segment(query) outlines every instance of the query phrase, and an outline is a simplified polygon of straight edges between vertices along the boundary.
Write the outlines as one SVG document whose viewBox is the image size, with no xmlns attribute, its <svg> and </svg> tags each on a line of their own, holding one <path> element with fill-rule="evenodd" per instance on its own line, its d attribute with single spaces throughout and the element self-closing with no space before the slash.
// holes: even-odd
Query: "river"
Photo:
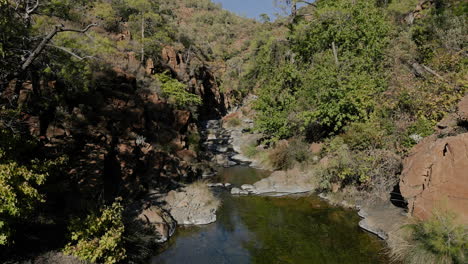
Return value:
<svg viewBox="0 0 468 264">
<path fill-rule="evenodd" d="M 182 227 L 178 229 L 175 235 L 151 260 L 152 264 L 212 264 L 232 263 L 239 264 L 248 263 L 281 264 L 285 263 L 298 264 L 306 263 L 311 264 L 366 264 L 390 263 L 384 253 L 385 248 L 384 243 L 376 237 L 361 230 L 358 226 L 359 218 L 355 211 L 332 206 L 313 194 L 294 195 L 283 197 L 249 196 L 231 196 L 226 190 L 216 190 L 222 201 L 222 205 L 217 214 L 217 221 L 210 225 L 194 227 Z M 221 171 L 218 176 L 218 180 L 236 185 L 247 183 L 252 183 L 264 177 L 268 176 L 268 172 L 246 167 L 233 167 Z"/>
</svg>

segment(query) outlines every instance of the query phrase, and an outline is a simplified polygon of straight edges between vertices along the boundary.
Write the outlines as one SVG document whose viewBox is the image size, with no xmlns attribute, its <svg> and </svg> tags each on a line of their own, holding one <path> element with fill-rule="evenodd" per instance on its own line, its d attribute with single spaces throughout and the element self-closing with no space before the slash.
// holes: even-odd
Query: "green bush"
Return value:
<svg viewBox="0 0 468 264">
<path fill-rule="evenodd" d="M 38 192 L 37 187 L 44 183 L 47 175 L 34 172 L 26 167 L 18 165 L 16 162 L 8 162 L 5 164 L 0 164 L 0 245 L 4 245 L 7 244 L 11 234 L 10 224 L 34 209 L 34 205 L 38 202 L 44 202 L 43 196 Z M 1 149 L 0 151 L 0 159 L 4 158 Z"/>
<path fill-rule="evenodd" d="M 405 137 L 405 138 L 402 144 L 406 147 L 409 148 L 420 142 L 412 137 L 417 136 L 423 138 L 428 136 L 432 134 L 434 131 L 435 122 L 428 120 L 424 118 L 420 118 L 409 127 L 406 132 Z"/>
<path fill-rule="evenodd" d="M 194 131 L 196 132 L 189 132 L 188 137 L 187 135 L 188 146 L 189 144 L 189 149 L 194 151 L 197 153 L 199 152 L 200 148 L 200 142 L 201 138 L 199 133 L 197 132 L 199 131 Z"/>
<path fill-rule="evenodd" d="M 395 260 L 413 264 L 464 264 L 468 259 L 468 230 L 467 225 L 457 224 L 455 214 L 448 212 L 434 212 L 432 217 L 424 221 L 418 221 L 415 223 L 406 225 L 396 233 L 390 236 L 391 255 Z"/>
<path fill-rule="evenodd" d="M 388 193 L 398 181 L 398 175 L 401 170 L 401 160 L 398 155 L 390 151 L 377 149 L 353 150 L 345 143 L 342 137 L 335 137 L 328 145 L 326 151 L 328 153 L 326 157 L 327 161 L 316 168 L 316 174 L 319 180 L 321 189 L 329 190 L 332 183 L 339 183 L 344 186 L 353 184 L 370 191 L 373 190 L 380 193 Z"/>
<path fill-rule="evenodd" d="M 386 145 L 386 142 L 384 142 L 385 132 L 380 126 L 377 122 L 356 122 L 351 124 L 345 128 L 345 132 L 342 136 L 345 142 L 351 149 L 356 150 L 362 150 L 380 148 Z"/>
<path fill-rule="evenodd" d="M 63 251 L 65 254 L 75 256 L 80 259 L 94 263 L 101 263 L 110 264 L 122 262 L 126 257 L 126 251 L 123 245 L 123 236 L 125 228 L 122 219 L 123 206 L 117 201 L 110 206 L 102 208 L 98 214 L 92 213 L 84 219 L 73 219 L 69 227 L 71 234 L 70 238 L 71 242 L 67 244 Z"/>
<path fill-rule="evenodd" d="M 166 73 L 156 74 L 155 76 L 161 83 L 161 87 L 164 95 L 168 98 L 169 101 L 175 104 L 179 107 L 187 108 L 187 107 L 199 105 L 202 103 L 201 97 L 186 90 L 188 86 L 171 77 Z"/>
</svg>

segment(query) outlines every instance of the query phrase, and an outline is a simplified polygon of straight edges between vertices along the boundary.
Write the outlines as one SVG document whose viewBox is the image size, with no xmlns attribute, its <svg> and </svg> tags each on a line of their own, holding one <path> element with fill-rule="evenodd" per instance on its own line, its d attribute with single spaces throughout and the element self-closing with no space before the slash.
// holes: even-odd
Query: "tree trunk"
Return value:
<svg viewBox="0 0 468 264">
<path fill-rule="evenodd" d="M 334 57 L 336 66 L 338 66 L 339 65 L 338 54 L 336 47 L 335 42 L 332 42 L 332 46 L 333 52 Z"/>
<path fill-rule="evenodd" d="M 141 61 L 142 65 L 144 63 L 145 51 L 144 41 L 145 33 L 144 20 L 144 16 L 142 12 L 141 17 L 142 15 L 141 28 L 141 57 Z"/>
<path fill-rule="evenodd" d="M 39 55 L 44 49 L 47 44 L 62 28 L 61 26 L 55 26 L 54 30 L 49 33 L 41 42 L 36 48 L 29 56 L 24 62 L 21 67 L 21 71 L 23 71 L 27 69 L 32 63 L 35 59 L 35 58 L 39 56 Z"/>
</svg>

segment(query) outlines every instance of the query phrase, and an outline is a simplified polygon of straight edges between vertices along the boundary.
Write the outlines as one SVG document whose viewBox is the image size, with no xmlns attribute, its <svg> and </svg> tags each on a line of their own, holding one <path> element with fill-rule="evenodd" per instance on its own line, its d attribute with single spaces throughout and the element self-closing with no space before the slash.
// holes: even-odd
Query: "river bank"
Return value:
<svg viewBox="0 0 468 264">
<path fill-rule="evenodd" d="M 217 213 L 217 221 L 208 225 L 179 227 L 174 236 L 165 244 L 150 263 L 305 263 L 389 263 L 384 253 L 385 249 L 384 243 L 376 237 L 363 231 L 358 228 L 359 217 L 354 210 L 331 205 L 312 193 L 299 194 L 277 197 L 261 195 L 231 195 L 228 188 L 217 186 L 212 188 L 223 203 Z M 221 170 L 216 179 L 221 182 L 231 181 L 233 186 L 241 186 L 241 184 L 252 184 L 260 178 L 268 177 L 268 172 L 243 166 L 236 166 Z"/>
<path fill-rule="evenodd" d="M 327 193 L 319 192 L 318 184 L 314 178 L 313 171 L 309 171 L 305 168 L 296 167 L 289 170 L 279 170 L 275 171 L 268 177 L 257 181 L 251 184 L 241 184 L 237 187 L 233 186 L 231 189 L 231 195 L 262 195 L 279 196 L 310 192 L 318 192 L 319 197 L 333 205 L 353 209 L 358 211 L 358 215 L 362 218 L 359 222 L 359 226 L 364 230 L 373 234 L 384 240 L 388 238 L 389 234 L 399 228 L 407 218 L 405 209 L 394 205 L 391 201 L 391 195 L 388 193 L 388 199 L 382 199 L 382 195 L 379 197 L 369 197 L 369 193 L 359 191 L 354 188 L 347 188 Z M 217 126 L 218 132 L 214 133 L 224 135 L 226 145 L 218 146 L 218 149 L 228 149 L 232 151 L 226 158 L 222 164 L 249 164 L 254 168 L 258 168 L 266 170 L 272 170 L 265 157 L 266 153 L 266 149 L 262 146 L 257 147 L 257 155 L 249 155 L 248 150 L 248 146 L 257 145 L 257 141 L 261 139 L 262 135 L 249 132 L 253 126 L 253 122 L 245 113 L 250 111 L 241 108 L 224 118 L 222 123 Z M 245 102 L 248 106 L 249 99 Z M 316 153 L 320 151 L 315 150 Z"/>
</svg>

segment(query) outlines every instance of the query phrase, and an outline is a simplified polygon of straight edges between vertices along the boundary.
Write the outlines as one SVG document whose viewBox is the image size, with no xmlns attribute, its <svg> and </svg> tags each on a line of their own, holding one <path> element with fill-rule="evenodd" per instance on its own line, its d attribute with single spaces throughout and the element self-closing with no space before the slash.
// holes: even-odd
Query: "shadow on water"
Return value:
<svg viewBox="0 0 468 264">
<path fill-rule="evenodd" d="M 226 192 L 219 194 L 224 202 L 218 213 L 218 221 L 210 226 L 180 228 L 175 236 L 158 255 L 153 258 L 151 263 L 166 264 L 202 263 L 206 264 L 217 263 L 263 263 L 268 264 L 281 263 L 328 263 L 333 264 L 352 263 L 389 263 L 382 252 L 383 242 L 359 229 L 358 224 L 359 218 L 354 211 L 331 206 L 314 195 L 301 196 L 273 197 L 250 196 L 246 197 L 233 197 Z M 231 173 L 242 171 L 239 167 L 233 171 L 225 170 Z"/>
</svg>

